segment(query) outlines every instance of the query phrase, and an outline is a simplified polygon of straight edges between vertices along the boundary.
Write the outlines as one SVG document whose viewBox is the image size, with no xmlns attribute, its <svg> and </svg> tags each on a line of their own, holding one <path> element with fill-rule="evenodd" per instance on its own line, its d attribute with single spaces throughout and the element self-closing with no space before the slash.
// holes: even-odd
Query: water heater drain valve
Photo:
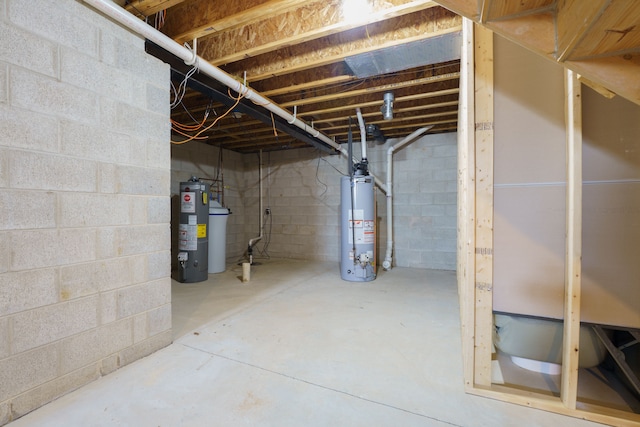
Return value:
<svg viewBox="0 0 640 427">
<path fill-rule="evenodd" d="M 362 253 L 358 255 L 356 259 L 359 264 L 364 268 L 366 265 L 370 263 L 371 259 L 368 253 Z"/>
<path fill-rule="evenodd" d="M 185 269 L 184 268 L 185 264 L 188 260 L 188 252 L 179 252 L 178 255 L 178 260 L 180 263 L 181 268 Z"/>
</svg>

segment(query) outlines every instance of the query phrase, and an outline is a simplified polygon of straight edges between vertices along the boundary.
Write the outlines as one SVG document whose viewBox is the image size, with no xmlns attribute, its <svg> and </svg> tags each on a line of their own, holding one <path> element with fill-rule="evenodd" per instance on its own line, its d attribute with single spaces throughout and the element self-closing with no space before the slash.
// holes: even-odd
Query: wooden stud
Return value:
<svg viewBox="0 0 640 427">
<path fill-rule="evenodd" d="M 474 336 L 475 314 L 475 162 L 475 126 L 474 103 L 474 23 L 470 20 L 463 17 L 462 28 L 462 41 L 458 122 L 458 226 L 457 271 L 462 341 L 463 365 L 463 373 L 466 390 L 474 386 Z"/>
<path fill-rule="evenodd" d="M 565 89 L 566 153 L 566 173 L 567 179 L 566 202 L 566 243 L 564 320 L 561 398 L 565 406 L 575 410 L 577 399 L 579 348 L 581 280 L 581 262 L 582 206 L 582 138 L 581 87 L 576 75 L 572 70 L 565 70 Z"/>
<path fill-rule="evenodd" d="M 475 341 L 474 364 L 474 384 L 482 386 L 491 386 L 491 365 L 493 318 L 492 307 L 493 287 L 493 146 L 494 138 L 493 123 L 494 119 L 493 96 L 493 33 L 485 28 L 476 25 L 475 32 L 475 184 L 475 303 Z"/>
</svg>

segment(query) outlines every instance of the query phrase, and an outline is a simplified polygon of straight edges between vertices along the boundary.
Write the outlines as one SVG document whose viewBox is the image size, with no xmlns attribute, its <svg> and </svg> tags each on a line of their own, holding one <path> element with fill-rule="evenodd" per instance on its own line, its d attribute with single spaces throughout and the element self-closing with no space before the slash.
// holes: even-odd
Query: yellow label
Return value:
<svg viewBox="0 0 640 427">
<path fill-rule="evenodd" d="M 207 236 L 207 228 L 206 224 L 198 224 L 197 227 L 197 238 L 206 238 Z"/>
<path fill-rule="evenodd" d="M 207 205 L 208 201 L 208 194 L 207 192 L 203 192 L 202 195 L 203 205 Z"/>
</svg>

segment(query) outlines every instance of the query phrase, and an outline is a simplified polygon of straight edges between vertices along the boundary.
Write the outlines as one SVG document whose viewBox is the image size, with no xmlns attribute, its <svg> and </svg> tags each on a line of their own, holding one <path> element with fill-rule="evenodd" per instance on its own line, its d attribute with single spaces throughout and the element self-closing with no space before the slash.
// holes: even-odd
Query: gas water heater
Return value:
<svg viewBox="0 0 640 427">
<path fill-rule="evenodd" d="M 351 176 L 342 176 L 341 181 L 341 259 L 340 267 L 342 279 L 348 281 L 370 281 L 376 279 L 376 258 L 375 249 L 376 235 L 375 220 L 376 216 L 374 199 L 375 193 L 374 181 L 373 177 L 359 170 Z"/>
<path fill-rule="evenodd" d="M 180 268 L 178 281 L 185 282 L 198 282 L 208 280 L 208 228 L 209 217 L 208 200 L 209 186 L 193 176 L 189 181 L 180 183 L 180 212 L 178 234 L 178 260 Z"/>
</svg>

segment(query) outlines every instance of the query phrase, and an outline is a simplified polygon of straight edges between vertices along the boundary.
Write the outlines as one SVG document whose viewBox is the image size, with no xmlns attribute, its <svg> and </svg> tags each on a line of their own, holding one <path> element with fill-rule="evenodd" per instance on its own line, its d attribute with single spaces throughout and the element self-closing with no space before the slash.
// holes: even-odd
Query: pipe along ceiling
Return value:
<svg viewBox="0 0 640 427">
<path fill-rule="evenodd" d="M 278 130 L 286 133 L 301 141 L 305 142 L 316 148 L 329 153 L 338 154 L 334 147 L 308 133 L 302 131 L 277 115 L 272 115 L 270 111 L 246 98 L 242 98 L 238 104 L 234 107 L 234 111 L 248 115 L 268 125 L 272 125 Z M 236 98 L 230 97 L 226 86 L 203 73 L 194 73 L 186 81 L 187 86 L 230 108 L 237 102 Z M 183 81 L 192 66 L 188 65 L 182 60 L 155 43 L 147 39 L 145 45 L 146 52 L 171 66 L 171 79 L 177 81 Z"/>
</svg>

